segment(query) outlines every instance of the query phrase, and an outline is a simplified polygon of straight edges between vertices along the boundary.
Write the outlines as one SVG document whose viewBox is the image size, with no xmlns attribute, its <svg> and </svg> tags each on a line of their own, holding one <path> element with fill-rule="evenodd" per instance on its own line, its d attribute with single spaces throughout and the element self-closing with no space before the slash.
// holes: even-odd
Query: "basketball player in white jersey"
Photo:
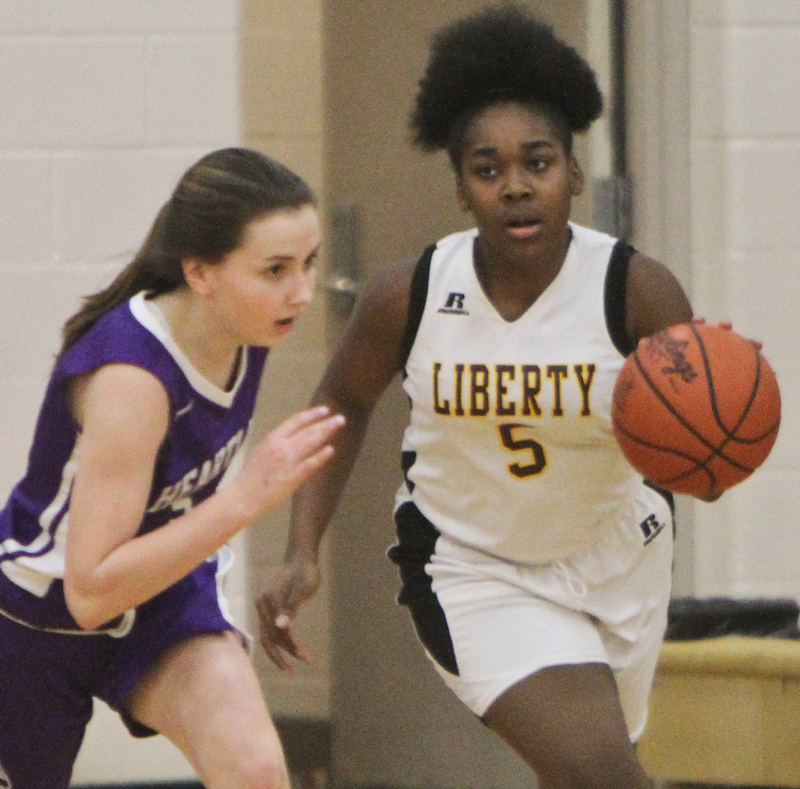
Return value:
<svg viewBox="0 0 800 789">
<path fill-rule="evenodd" d="M 680 284 L 666 267 L 608 236 L 569 222 L 571 200 L 583 190 L 583 176 L 572 150 L 573 133 L 585 131 L 602 111 L 602 98 L 592 71 L 577 53 L 524 11 L 505 5 L 462 20 L 437 34 L 411 119 L 417 142 L 425 151 L 446 150 L 454 169 L 458 203 L 473 216 L 476 228 L 440 239 L 414 264 L 393 268 L 367 286 L 313 400 L 348 418 L 335 440 L 335 458 L 295 496 L 285 571 L 280 582 L 259 601 L 264 647 L 279 667 L 304 654 L 288 629 L 300 602 L 317 589 L 317 549 L 360 446 L 373 405 L 398 372 L 412 407 L 402 446 L 405 478 L 396 499 L 397 542 L 389 551 L 403 578 L 399 601 L 408 606 L 419 637 L 437 671 L 454 693 L 531 766 L 545 789 L 622 789 L 649 785 L 632 745 L 645 727 L 647 699 L 666 622 L 672 559 L 673 520 L 670 495 L 652 488 L 626 462 L 614 439 L 610 418 L 612 388 L 619 369 L 640 338 L 692 318 L 692 309 Z"/>
</svg>

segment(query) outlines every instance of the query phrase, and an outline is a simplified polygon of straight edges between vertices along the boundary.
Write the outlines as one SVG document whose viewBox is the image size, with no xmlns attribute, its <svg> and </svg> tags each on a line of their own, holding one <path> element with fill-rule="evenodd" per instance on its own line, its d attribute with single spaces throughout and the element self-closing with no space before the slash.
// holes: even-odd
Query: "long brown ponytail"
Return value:
<svg viewBox="0 0 800 789">
<path fill-rule="evenodd" d="M 66 321 L 62 330 L 61 354 L 70 347 L 104 314 L 143 290 L 155 295 L 168 292 L 185 284 L 181 262 L 189 256 L 216 263 L 240 245 L 246 226 L 252 221 L 275 211 L 298 208 L 316 202 L 312 190 L 300 177 L 281 164 L 258 152 L 243 148 L 227 148 L 205 155 L 183 175 L 170 198 L 160 210 L 143 244 L 133 259 L 105 289 L 84 298 L 82 308 Z"/>
</svg>

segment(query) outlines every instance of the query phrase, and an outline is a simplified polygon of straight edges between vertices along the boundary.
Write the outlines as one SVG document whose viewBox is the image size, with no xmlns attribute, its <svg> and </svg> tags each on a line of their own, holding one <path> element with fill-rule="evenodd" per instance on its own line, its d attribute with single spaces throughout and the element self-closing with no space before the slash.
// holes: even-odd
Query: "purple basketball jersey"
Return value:
<svg viewBox="0 0 800 789">
<path fill-rule="evenodd" d="M 70 631 L 80 630 L 66 607 L 63 592 L 64 552 L 71 487 L 78 468 L 80 433 L 68 410 L 65 382 L 68 378 L 110 363 L 127 363 L 146 369 L 163 383 L 170 401 L 170 423 L 156 462 L 147 508 L 138 533 L 154 530 L 211 495 L 245 441 L 268 349 L 245 347 L 236 379 L 229 391 L 220 389 L 199 374 L 175 343 L 159 310 L 140 293 L 101 318 L 56 362 L 40 413 L 25 475 L 15 488 L 0 515 L 0 612 L 34 627 Z M 135 612 L 130 612 L 105 628 L 117 636 L 130 629 Z"/>
</svg>

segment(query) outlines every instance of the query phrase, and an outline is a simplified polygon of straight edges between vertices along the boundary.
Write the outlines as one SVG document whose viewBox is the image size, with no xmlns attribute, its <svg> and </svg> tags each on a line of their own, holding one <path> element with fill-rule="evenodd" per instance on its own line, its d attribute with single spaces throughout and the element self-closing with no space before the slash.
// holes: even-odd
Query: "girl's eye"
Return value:
<svg viewBox="0 0 800 789">
<path fill-rule="evenodd" d="M 266 269 L 266 273 L 269 277 L 274 278 L 279 278 L 285 269 L 285 265 L 282 263 L 277 263 L 270 266 Z"/>
<path fill-rule="evenodd" d="M 304 269 L 307 271 L 313 268 L 316 263 L 317 257 L 316 253 L 309 256 L 306 260 L 304 264 Z"/>
<path fill-rule="evenodd" d="M 474 171 L 477 177 L 482 178 L 490 178 L 494 176 L 497 172 L 496 168 L 492 165 L 487 164 L 477 166 Z"/>
<path fill-rule="evenodd" d="M 537 158 L 530 160 L 529 165 L 530 169 L 535 172 L 539 172 L 546 169 L 548 164 L 546 160 L 541 158 Z"/>
</svg>

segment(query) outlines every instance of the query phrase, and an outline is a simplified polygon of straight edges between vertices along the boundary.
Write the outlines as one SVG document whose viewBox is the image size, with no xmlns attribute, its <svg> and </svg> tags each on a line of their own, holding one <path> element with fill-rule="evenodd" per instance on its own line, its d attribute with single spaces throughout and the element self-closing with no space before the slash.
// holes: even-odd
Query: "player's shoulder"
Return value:
<svg viewBox="0 0 800 789">
<path fill-rule="evenodd" d="M 673 325 L 690 321 L 693 313 L 689 300 L 678 279 L 664 263 L 639 252 L 633 252 L 628 265 L 626 304 L 628 334 L 634 342 L 644 337 Z"/>
<path fill-rule="evenodd" d="M 147 326 L 135 313 L 135 297 L 121 303 L 99 317 L 77 340 L 59 356 L 55 371 L 56 376 L 77 375 L 102 365 L 116 362 L 137 364 L 146 367 L 163 364 L 164 348 L 152 326 Z"/>
<path fill-rule="evenodd" d="M 410 313 L 423 303 L 427 289 L 429 272 L 434 256 L 452 252 L 462 247 L 471 251 L 475 231 L 469 230 L 451 234 L 428 246 L 416 257 L 403 259 L 386 266 L 370 278 L 358 298 L 353 318 L 355 324 L 398 340 L 404 336 L 407 330 Z"/>
<path fill-rule="evenodd" d="M 370 278 L 359 297 L 356 311 L 363 317 L 371 317 L 383 324 L 387 323 L 399 330 L 403 329 L 406 323 L 412 292 L 427 282 L 427 273 L 433 252 L 438 248 L 440 244 L 431 244 L 419 256 L 400 260 L 386 266 Z"/>
<path fill-rule="evenodd" d="M 400 327 L 404 322 L 407 313 L 409 296 L 416 263 L 414 259 L 399 261 L 384 267 L 367 281 L 358 297 L 353 317 L 356 322 L 382 326 L 388 329 L 394 326 Z"/>
</svg>

